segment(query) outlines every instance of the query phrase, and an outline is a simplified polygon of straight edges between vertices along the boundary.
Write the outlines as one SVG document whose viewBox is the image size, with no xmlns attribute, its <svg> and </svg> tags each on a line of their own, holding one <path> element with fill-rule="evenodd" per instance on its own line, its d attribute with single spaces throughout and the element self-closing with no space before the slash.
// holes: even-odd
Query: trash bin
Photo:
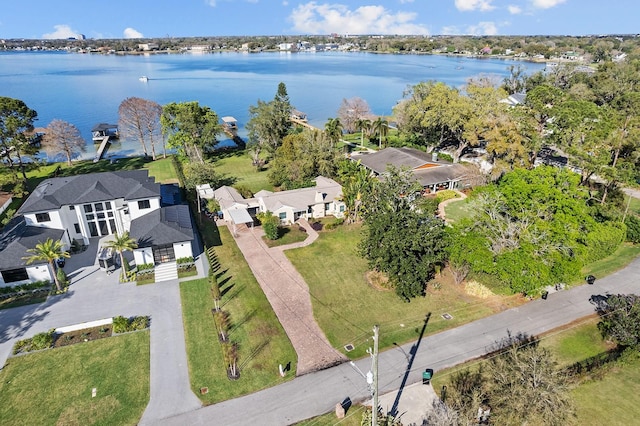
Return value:
<svg viewBox="0 0 640 426">
<path fill-rule="evenodd" d="M 542 292 L 541 296 L 543 300 L 546 300 L 548 296 L 549 292 L 545 290 L 545 291 Z"/>
<path fill-rule="evenodd" d="M 585 278 L 586 280 L 586 281 L 589 285 L 593 285 L 596 279 L 595 276 L 591 275 L 589 275 Z"/>
<path fill-rule="evenodd" d="M 426 369 L 423 373 L 423 384 L 426 385 L 430 384 L 430 380 L 431 380 L 433 374 L 433 370 L 431 369 Z"/>
</svg>

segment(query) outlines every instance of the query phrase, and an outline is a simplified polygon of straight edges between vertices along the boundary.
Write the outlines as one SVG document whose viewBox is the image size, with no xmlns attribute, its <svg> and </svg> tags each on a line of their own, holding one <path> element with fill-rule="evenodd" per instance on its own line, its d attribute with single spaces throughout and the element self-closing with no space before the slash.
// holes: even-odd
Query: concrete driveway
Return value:
<svg viewBox="0 0 640 426">
<path fill-rule="evenodd" d="M 134 283 L 119 284 L 118 280 L 119 270 L 109 276 L 96 265 L 96 253 L 100 242 L 95 238 L 87 250 L 68 259 L 64 268 L 71 280 L 71 286 L 66 294 L 49 297 L 45 303 L 4 310 L 0 310 L 0 365 L 4 366 L 15 341 L 54 328 L 108 318 L 119 315 L 127 316 L 146 315 L 151 316 L 150 341 L 150 400 L 140 424 L 156 424 L 159 419 L 201 408 L 200 400 L 191 392 L 188 370 L 178 280 L 170 281 L 137 287 Z"/>
</svg>

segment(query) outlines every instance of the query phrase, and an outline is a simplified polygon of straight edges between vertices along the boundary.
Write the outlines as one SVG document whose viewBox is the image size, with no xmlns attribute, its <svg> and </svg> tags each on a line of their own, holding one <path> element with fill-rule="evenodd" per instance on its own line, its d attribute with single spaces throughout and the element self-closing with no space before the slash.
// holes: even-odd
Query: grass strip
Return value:
<svg viewBox="0 0 640 426">
<path fill-rule="evenodd" d="M 230 339 L 239 344 L 239 355 L 240 379 L 232 382 L 227 378 L 226 369 L 211 310 L 214 308 L 210 285 L 207 279 L 187 281 L 180 284 L 186 343 L 192 389 L 205 404 L 211 404 L 254 392 L 283 382 L 293 377 L 291 373 L 283 379 L 279 374 L 279 364 L 292 363 L 291 371 L 295 372 L 296 354 L 290 342 L 244 258 L 227 228 L 221 226 L 219 233 L 222 245 L 216 246 L 215 250 L 220 266 L 216 272 L 222 296 L 221 307 L 231 316 Z M 205 241 L 216 238 L 205 236 Z M 207 393 L 201 393 L 202 388 L 207 388 Z"/>
</svg>

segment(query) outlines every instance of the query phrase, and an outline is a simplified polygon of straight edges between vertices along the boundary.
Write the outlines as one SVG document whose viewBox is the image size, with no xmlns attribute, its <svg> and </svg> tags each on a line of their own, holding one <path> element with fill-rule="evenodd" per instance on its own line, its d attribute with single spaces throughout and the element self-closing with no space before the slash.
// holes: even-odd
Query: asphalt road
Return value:
<svg viewBox="0 0 640 426">
<path fill-rule="evenodd" d="M 478 357 L 490 352 L 497 342 L 511 334 L 524 333 L 530 335 L 538 335 L 594 313 L 594 307 L 588 300 L 593 295 L 636 293 L 640 291 L 640 258 L 623 270 L 604 278 L 596 280 L 594 285 L 585 285 L 550 294 L 547 300 L 541 299 L 453 329 L 423 338 L 414 352 L 412 345 L 406 345 L 402 347 L 407 354 L 416 354 L 409 362 L 403 352 L 395 348 L 382 352 L 379 358 L 380 394 L 401 388 L 403 383 L 407 385 L 421 381 L 423 372 L 427 367 L 437 371 Z M 348 397 L 355 402 L 363 401 L 370 396 L 364 379 L 348 362 L 335 367 L 302 376 L 284 384 L 249 395 L 202 408 L 162 420 L 157 424 L 170 425 L 207 425 L 211 424 L 232 425 L 260 424 L 265 425 L 286 425 L 325 413 L 333 411 L 336 404 Z M 370 359 L 362 359 L 356 363 L 360 370 L 367 371 L 370 366 Z"/>
</svg>

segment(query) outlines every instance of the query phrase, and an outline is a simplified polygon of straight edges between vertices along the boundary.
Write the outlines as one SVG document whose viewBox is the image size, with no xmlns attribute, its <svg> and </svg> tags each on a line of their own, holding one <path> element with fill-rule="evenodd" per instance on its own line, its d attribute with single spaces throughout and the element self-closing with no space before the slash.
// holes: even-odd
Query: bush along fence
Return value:
<svg viewBox="0 0 640 426">
<path fill-rule="evenodd" d="M 22 296 L 27 294 L 46 293 L 52 289 L 52 284 L 48 281 L 37 281 L 37 282 L 22 284 L 14 286 L 0 287 L 0 299 L 5 299 L 12 298 L 18 296 Z"/>
<path fill-rule="evenodd" d="M 195 262 L 193 256 L 185 257 L 176 259 L 176 263 L 179 277 L 181 278 L 184 277 L 197 274 Z"/>
<path fill-rule="evenodd" d="M 98 334 L 103 334 L 103 330 L 106 331 L 111 324 L 113 334 L 119 334 L 149 329 L 150 321 L 150 316 L 140 316 L 128 317 L 118 316 L 111 319 L 96 321 L 92 323 L 84 323 L 77 326 L 64 327 L 57 329 L 50 329 L 49 331 L 39 333 L 30 338 L 20 340 L 16 342 L 13 348 L 13 355 L 25 354 L 31 352 L 53 348 L 56 344 L 56 340 L 62 335 L 66 335 L 74 331 L 80 333 L 80 335 L 89 337 L 89 331 L 93 328 L 99 328 Z M 87 341 L 91 339 L 85 338 L 78 341 Z M 99 336 L 103 338 L 108 336 Z"/>
<path fill-rule="evenodd" d="M 231 322 L 229 313 L 222 310 L 220 305 L 221 293 L 216 274 L 220 267 L 214 248 L 204 248 L 210 265 L 209 275 L 208 279 L 214 304 L 212 311 L 213 318 L 219 341 L 222 347 L 222 351 L 228 378 L 231 380 L 237 380 L 241 377 L 238 365 L 238 344 L 230 339 L 229 331 L 231 327 Z"/>
<path fill-rule="evenodd" d="M 147 264 L 143 264 L 137 265 L 135 272 L 135 280 L 153 280 L 154 276 L 154 270 L 155 266 L 152 262 Z"/>
</svg>

